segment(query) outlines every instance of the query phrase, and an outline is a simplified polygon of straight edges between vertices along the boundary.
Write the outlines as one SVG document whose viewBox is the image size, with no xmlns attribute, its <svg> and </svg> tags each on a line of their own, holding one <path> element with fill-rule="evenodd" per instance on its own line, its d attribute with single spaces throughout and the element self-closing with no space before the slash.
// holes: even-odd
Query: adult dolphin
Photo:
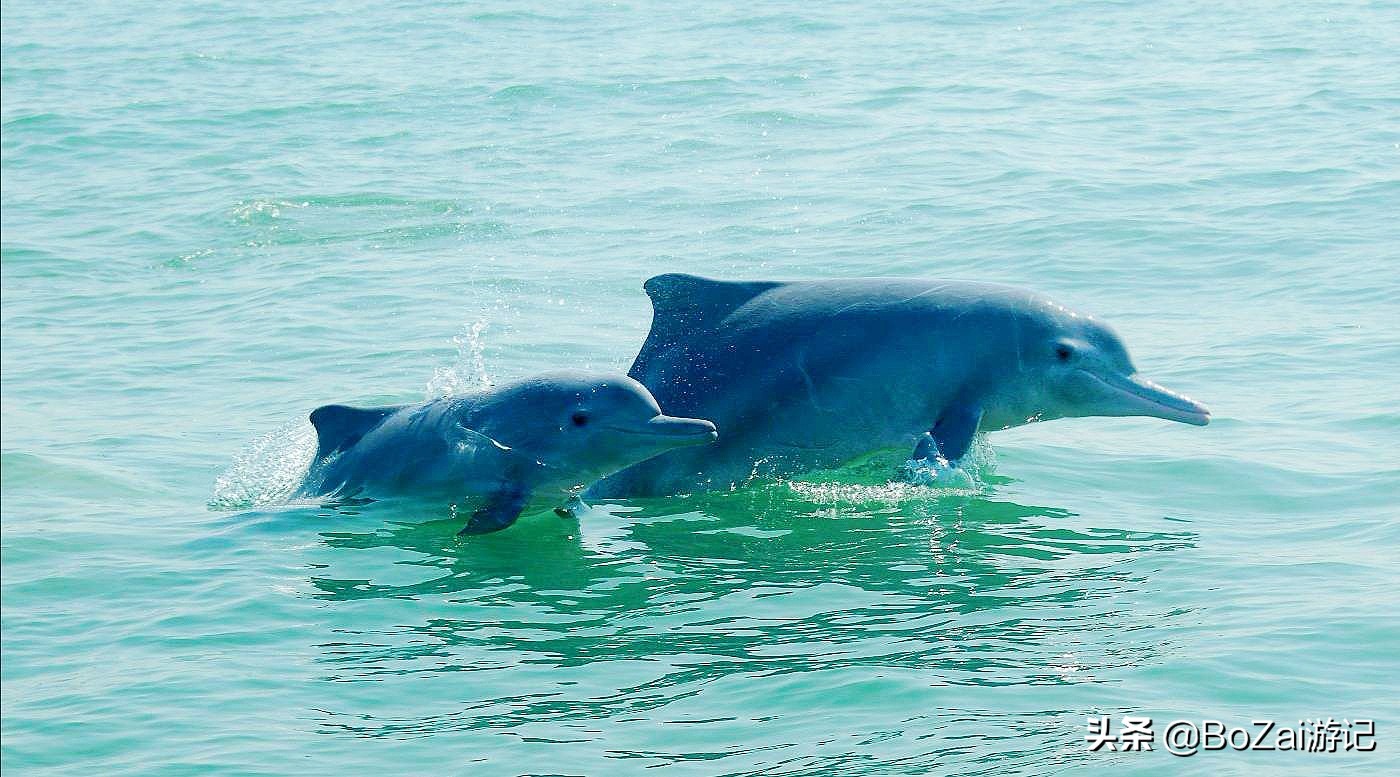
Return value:
<svg viewBox="0 0 1400 777">
<path fill-rule="evenodd" d="M 486 391 L 403 406 L 368 408 L 327 405 L 312 412 L 310 418 L 318 434 L 318 451 L 299 493 L 303 496 L 322 496 L 332 500 L 410 498 L 477 507 L 460 533 L 475 534 L 500 530 L 514 523 L 533 498 L 561 506 L 591 482 L 658 453 L 715 441 L 716 427 L 706 420 L 666 416 L 646 388 L 628 376 L 562 371 L 542 375 Z"/>
<path fill-rule="evenodd" d="M 938 453 L 951 462 L 965 456 L 977 430 L 1000 430 L 1036 421 L 1079 416 L 1150 416 L 1196 425 L 1209 423 L 1207 408 L 1139 376 L 1118 336 L 1104 323 L 1025 290 L 993 284 L 914 279 L 864 279 L 787 282 L 728 282 L 681 274 L 665 274 L 644 283 L 654 309 L 652 328 L 629 374 L 649 388 L 668 411 L 714 420 L 724 437 L 716 447 L 670 452 L 628 468 L 596 485 L 590 492 L 599 496 L 652 495 L 730 487 L 757 474 L 784 475 L 833 466 L 878 449 L 911 446 L 920 459 Z"/>
</svg>

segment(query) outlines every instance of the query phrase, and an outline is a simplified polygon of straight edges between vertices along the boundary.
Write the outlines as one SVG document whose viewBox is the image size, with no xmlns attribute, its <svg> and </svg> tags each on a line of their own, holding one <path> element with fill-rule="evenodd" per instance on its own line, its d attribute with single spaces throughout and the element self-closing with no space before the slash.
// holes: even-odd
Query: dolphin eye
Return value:
<svg viewBox="0 0 1400 777">
<path fill-rule="evenodd" d="M 575 412 L 571 415 L 570 420 L 574 427 L 585 427 L 589 421 L 589 417 L 587 413 L 581 412 Z"/>
<path fill-rule="evenodd" d="M 1058 361 L 1063 362 L 1068 362 L 1073 355 L 1073 350 L 1068 344 L 1060 343 L 1055 346 L 1055 356 Z"/>
</svg>

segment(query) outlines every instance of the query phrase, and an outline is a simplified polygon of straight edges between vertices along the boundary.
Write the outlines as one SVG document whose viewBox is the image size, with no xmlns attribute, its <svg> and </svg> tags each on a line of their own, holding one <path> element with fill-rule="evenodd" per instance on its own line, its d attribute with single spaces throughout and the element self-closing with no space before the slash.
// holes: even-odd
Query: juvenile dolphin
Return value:
<svg viewBox="0 0 1400 777">
<path fill-rule="evenodd" d="M 652 328 L 629 374 L 647 386 L 669 411 L 712 419 L 725 433 L 719 444 L 702 450 L 674 451 L 633 466 L 597 484 L 590 493 L 600 496 L 651 495 L 730 487 L 757 474 L 785 475 L 832 466 L 880 449 L 909 446 L 920 459 L 938 453 L 952 463 L 965 455 L 977 430 L 1000 430 L 1040 420 L 1081 416 L 1151 416 L 1201 426 L 1210 420 L 1207 408 L 1139 376 L 1118 336 L 1103 322 L 1070 310 L 1038 294 L 1002 285 L 915 279 L 866 279 L 789 282 L 724 282 L 679 273 L 653 277 L 644 284 L 654 308 Z"/>
<path fill-rule="evenodd" d="M 402 406 L 366 408 L 327 405 L 309 415 L 319 439 L 317 454 L 300 492 L 304 496 L 325 496 L 334 499 L 381 499 L 404 496 L 461 504 L 479 504 L 460 533 L 475 534 L 496 531 L 513 524 L 534 496 L 561 505 L 591 482 L 658 453 L 715 441 L 716 429 L 710 421 L 664 415 L 646 387 L 626 376 L 575 372 L 554 372 L 478 393 Z"/>
</svg>

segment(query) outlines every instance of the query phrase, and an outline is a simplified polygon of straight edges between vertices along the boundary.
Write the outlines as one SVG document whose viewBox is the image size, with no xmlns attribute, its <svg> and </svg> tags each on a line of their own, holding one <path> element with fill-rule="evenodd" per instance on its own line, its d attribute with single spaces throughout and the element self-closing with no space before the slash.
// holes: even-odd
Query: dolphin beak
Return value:
<svg viewBox="0 0 1400 777">
<path fill-rule="evenodd" d="M 1094 404 L 1094 414 L 1108 416 L 1148 416 L 1200 426 L 1208 425 L 1211 413 L 1206 407 L 1183 395 L 1172 391 L 1136 374 L 1104 376 L 1085 371 L 1101 387 L 1101 395 Z"/>
<path fill-rule="evenodd" d="M 717 429 L 713 423 L 707 420 L 682 417 L 675 417 L 662 414 L 650 419 L 640 433 L 645 435 L 664 439 L 675 447 L 712 443 L 718 439 Z"/>
</svg>

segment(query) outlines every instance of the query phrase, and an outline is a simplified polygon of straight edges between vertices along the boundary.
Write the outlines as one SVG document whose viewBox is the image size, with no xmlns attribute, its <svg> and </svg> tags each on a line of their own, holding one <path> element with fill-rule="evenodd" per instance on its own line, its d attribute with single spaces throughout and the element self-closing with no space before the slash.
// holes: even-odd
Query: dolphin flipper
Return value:
<svg viewBox="0 0 1400 777">
<path fill-rule="evenodd" d="M 458 536 L 490 533 L 507 528 L 516 521 L 526 505 L 530 495 L 528 490 L 512 485 L 492 494 L 485 505 L 474 512 L 458 534 Z"/>
<path fill-rule="evenodd" d="M 911 458 L 914 460 L 927 460 L 938 455 L 938 450 L 936 441 L 930 433 L 926 432 L 919 438 Z"/>
<path fill-rule="evenodd" d="M 530 481 L 531 476 L 543 468 L 543 463 L 522 454 L 497 440 L 459 422 L 448 432 L 448 439 L 456 445 L 459 451 L 469 454 L 474 461 L 485 464 L 498 471 L 505 480 L 503 484 L 488 496 L 486 504 L 474 512 L 458 534 L 463 535 L 491 533 L 508 527 L 516 521 L 529 499 L 530 489 L 520 484 Z"/>
<path fill-rule="evenodd" d="M 958 405 L 947 409 L 929 433 L 937 446 L 938 452 L 951 464 L 964 457 L 969 449 L 982 419 L 983 411 L 981 407 Z M 915 458 L 926 458 L 930 452 L 922 439 L 915 451 Z M 924 457 L 917 456 L 920 451 L 925 453 Z"/>
<path fill-rule="evenodd" d="M 592 508 L 580 497 L 576 495 L 570 498 L 564 505 L 555 508 L 554 513 L 563 519 L 576 519 L 583 513 Z"/>
</svg>

